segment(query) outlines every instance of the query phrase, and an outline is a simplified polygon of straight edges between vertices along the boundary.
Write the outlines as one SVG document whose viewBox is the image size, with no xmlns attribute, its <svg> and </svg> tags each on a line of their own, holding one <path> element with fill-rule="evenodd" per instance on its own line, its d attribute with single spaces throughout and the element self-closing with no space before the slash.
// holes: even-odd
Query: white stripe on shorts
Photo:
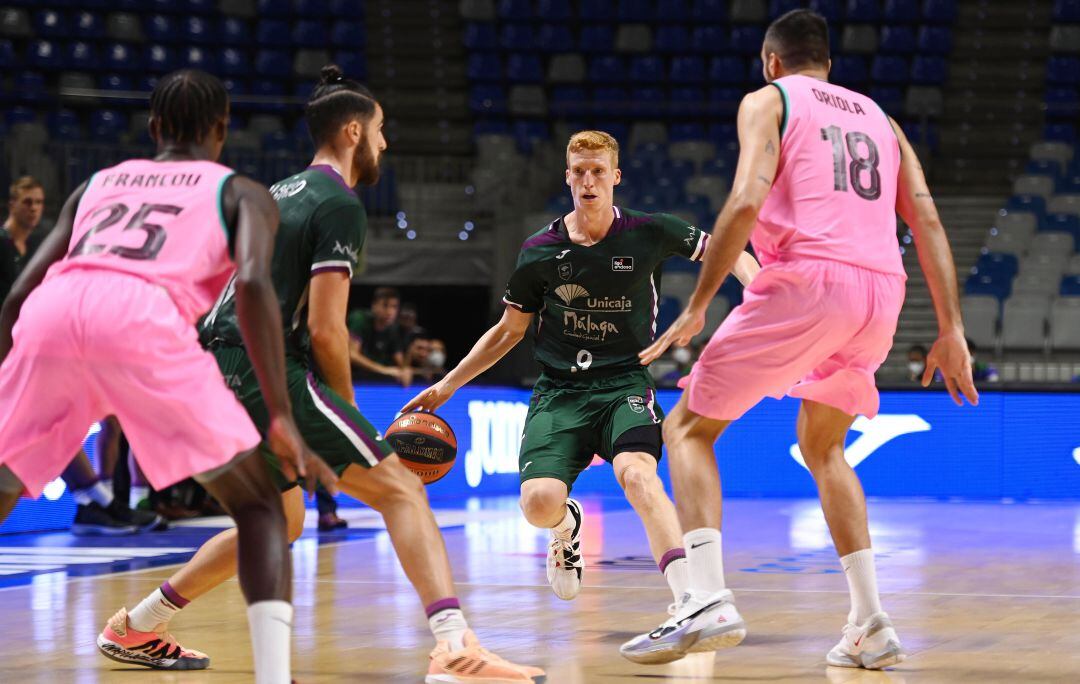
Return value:
<svg viewBox="0 0 1080 684">
<path fill-rule="evenodd" d="M 350 442 L 364 458 L 372 468 L 378 465 L 379 461 L 375 454 L 368 448 L 361 437 L 338 416 L 333 407 L 327 405 L 319 395 L 309 378 L 306 384 L 310 395 L 316 407 Z"/>
</svg>

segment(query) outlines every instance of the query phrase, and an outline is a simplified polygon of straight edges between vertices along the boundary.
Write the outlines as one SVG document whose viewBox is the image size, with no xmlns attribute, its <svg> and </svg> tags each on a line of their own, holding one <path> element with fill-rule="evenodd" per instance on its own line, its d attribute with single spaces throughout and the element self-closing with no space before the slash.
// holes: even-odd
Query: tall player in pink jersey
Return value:
<svg viewBox="0 0 1080 684">
<path fill-rule="evenodd" d="M 827 23 L 819 14 L 797 9 L 777 19 L 767 31 L 762 51 L 767 86 L 743 99 L 738 116 L 740 157 L 731 195 L 718 218 L 699 281 L 686 310 L 664 336 L 641 354 L 643 364 L 653 361 L 672 343 L 685 345 L 704 328 L 705 309 L 750 237 L 764 269 L 746 290 L 745 299 L 717 330 L 684 384 L 686 391 L 663 426 L 690 572 L 691 590 L 670 621 L 624 645 L 623 654 L 638 662 L 666 662 L 690 653 L 738 645 L 747 630 L 725 585 L 722 571 L 720 484 L 713 448 L 721 432 L 764 397 L 786 395 L 803 399 L 795 430 L 803 457 L 816 482 L 825 515 L 848 582 L 852 603 L 841 641 L 826 656 L 830 666 L 882 668 L 904 659 L 900 641 L 880 604 L 863 493 L 857 476 L 844 459 L 845 437 L 856 415 L 876 416 L 880 403 L 873 376 L 889 351 L 904 296 L 905 275 L 896 238 L 896 211 L 914 231 L 920 264 L 928 280 L 941 332 L 928 357 L 924 386 L 939 368 L 955 401 L 978 403 L 959 310 L 956 273 L 946 237 L 915 153 L 901 131 L 870 98 L 826 82 L 830 66 Z"/>
<path fill-rule="evenodd" d="M 78 448 L 89 424 L 112 413 L 119 419 L 151 484 L 158 489 L 194 475 L 233 515 L 239 532 L 239 579 L 248 603 L 257 683 L 290 682 L 291 571 L 281 499 L 256 448 L 262 438 L 223 379 L 213 357 L 199 347 L 193 323 L 206 312 L 235 268 L 241 328 L 271 416 L 267 441 L 294 473 L 308 473 L 333 486 L 334 474 L 308 450 L 293 421 L 286 387 L 281 321 L 269 268 L 278 221 L 276 204 L 265 188 L 217 163 L 227 132 L 228 97 L 220 80 L 199 71 L 179 71 L 162 78 L 151 95 L 149 128 L 159 150 L 154 160 L 131 160 L 96 173 L 66 201 L 54 230 L 14 286 L 0 313 L 0 478 L 0 521 L 10 512 L 23 490 L 36 497 L 61 471 Z M 130 634 L 118 622 L 119 638 L 129 650 L 142 650 L 156 667 L 183 670 L 205 659 L 204 655 L 181 648 L 167 632 Z"/>
</svg>

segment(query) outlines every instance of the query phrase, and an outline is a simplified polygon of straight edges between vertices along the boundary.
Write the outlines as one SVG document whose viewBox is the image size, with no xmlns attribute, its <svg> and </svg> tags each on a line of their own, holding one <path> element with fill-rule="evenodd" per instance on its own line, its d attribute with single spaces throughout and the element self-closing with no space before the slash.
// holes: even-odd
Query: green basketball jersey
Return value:
<svg viewBox="0 0 1080 684">
<path fill-rule="evenodd" d="M 276 238 L 272 269 L 272 276 L 281 308 L 287 354 L 306 360 L 310 349 L 310 341 L 306 323 L 309 286 L 312 275 L 328 271 L 340 271 L 352 275 L 366 234 L 366 213 L 356 194 L 333 168 L 319 164 L 275 184 L 269 189 L 279 206 L 280 224 Z M 215 341 L 238 345 L 242 344 L 235 303 L 235 280 L 227 285 L 215 305 L 202 322 L 201 337 L 205 345 Z"/>
<path fill-rule="evenodd" d="M 503 302 L 525 313 L 538 313 L 536 358 L 546 373 L 556 376 L 585 378 L 640 367 L 638 354 L 655 339 L 662 261 L 674 255 L 700 261 L 704 253 L 709 234 L 670 214 L 650 214 L 613 207 L 614 219 L 606 237 L 592 247 L 571 243 L 562 217 L 529 238 L 522 247 L 517 266 L 508 284 Z"/>
</svg>

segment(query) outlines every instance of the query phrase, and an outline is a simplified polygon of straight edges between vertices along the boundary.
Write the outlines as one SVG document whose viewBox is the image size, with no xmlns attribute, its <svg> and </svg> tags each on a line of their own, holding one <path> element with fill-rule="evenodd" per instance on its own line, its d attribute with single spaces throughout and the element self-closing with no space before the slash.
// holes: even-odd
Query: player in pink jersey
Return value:
<svg viewBox="0 0 1080 684">
<path fill-rule="evenodd" d="M 738 117 L 740 157 L 731 193 L 715 227 L 696 290 L 676 323 L 641 356 L 643 364 L 653 361 L 672 344 L 685 345 L 704 328 L 705 309 L 750 236 L 764 269 L 746 290 L 745 298 L 714 334 L 683 386 L 687 389 L 663 427 L 689 564 L 691 589 L 673 617 L 658 628 L 623 645 L 623 654 L 638 662 L 666 662 L 690 653 L 738 645 L 747 630 L 724 583 L 720 536 L 721 499 L 713 445 L 725 428 L 765 396 L 802 398 L 796 429 L 801 453 L 818 486 L 822 506 L 849 585 L 852 605 L 841 641 L 826 656 L 830 665 L 879 669 L 901 661 L 905 652 L 879 600 L 863 492 L 857 476 L 844 459 L 845 437 L 856 415 L 875 416 L 880 403 L 873 376 L 889 351 L 903 299 L 905 277 L 896 240 L 896 211 L 914 231 L 919 259 L 931 291 L 940 331 L 928 357 L 924 386 L 939 368 L 955 401 L 978 403 L 958 303 L 956 274 L 948 242 L 915 153 L 897 125 L 868 97 L 827 83 L 830 61 L 827 23 L 819 14 L 799 9 L 779 17 L 767 30 L 762 51 L 766 87 L 743 98 Z"/>
<path fill-rule="evenodd" d="M 269 270 L 278 220 L 276 204 L 264 187 L 215 163 L 223 148 L 228 122 L 228 95 L 218 78 L 196 71 L 179 71 L 162 78 L 151 95 L 149 128 L 159 150 L 154 160 L 132 160 L 95 174 L 66 201 L 54 230 L 14 286 L 0 313 L 0 478 L 0 521 L 10 512 L 23 490 L 35 497 L 67 464 L 92 422 L 114 413 L 119 419 L 150 482 L 158 489 L 195 475 L 235 518 L 240 539 L 239 579 L 248 604 L 258 683 L 290 682 L 290 562 L 281 500 L 257 449 L 262 438 L 223 379 L 212 356 L 200 349 L 193 324 L 210 306 L 235 267 L 241 325 L 271 418 L 266 441 L 294 474 L 308 473 L 333 487 L 335 478 L 323 462 L 306 447 L 293 421 L 286 386 L 280 316 Z M 163 669 L 188 669 L 206 657 L 183 648 L 165 631 L 133 634 L 118 621 L 116 639 L 130 650 L 144 651 L 147 663 Z"/>
</svg>

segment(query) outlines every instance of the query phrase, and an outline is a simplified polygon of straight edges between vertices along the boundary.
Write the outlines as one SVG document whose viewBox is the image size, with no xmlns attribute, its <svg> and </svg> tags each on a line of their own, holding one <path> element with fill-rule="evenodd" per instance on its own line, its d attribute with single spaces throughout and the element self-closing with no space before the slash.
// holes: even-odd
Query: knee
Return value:
<svg viewBox="0 0 1080 684">
<path fill-rule="evenodd" d="M 564 487 L 554 486 L 536 485 L 523 487 L 520 499 L 520 507 L 525 517 L 530 524 L 539 527 L 549 527 L 559 523 L 562 511 L 567 499 L 567 493 Z"/>
<path fill-rule="evenodd" d="M 648 503 L 662 488 L 661 483 L 655 470 L 638 464 L 634 464 L 627 467 L 623 470 L 619 479 L 626 496 L 630 501 L 635 502 Z"/>
<path fill-rule="evenodd" d="M 839 465 L 846 465 L 842 443 L 829 440 L 815 439 L 807 435 L 799 435 L 799 445 L 804 461 L 809 471 L 816 476 L 820 472 Z"/>
</svg>

